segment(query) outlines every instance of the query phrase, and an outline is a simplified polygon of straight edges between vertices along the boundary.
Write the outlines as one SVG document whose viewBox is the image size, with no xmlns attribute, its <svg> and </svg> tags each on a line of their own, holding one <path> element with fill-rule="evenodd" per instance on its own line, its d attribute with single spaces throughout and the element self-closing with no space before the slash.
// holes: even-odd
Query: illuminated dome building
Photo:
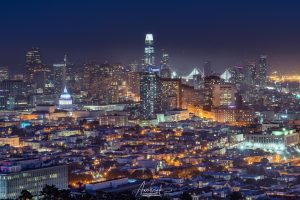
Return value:
<svg viewBox="0 0 300 200">
<path fill-rule="evenodd" d="M 61 95 L 60 94 L 59 103 L 59 108 L 64 109 L 68 109 L 72 108 L 72 98 L 70 94 L 68 92 L 66 86 L 65 87 Z"/>
</svg>

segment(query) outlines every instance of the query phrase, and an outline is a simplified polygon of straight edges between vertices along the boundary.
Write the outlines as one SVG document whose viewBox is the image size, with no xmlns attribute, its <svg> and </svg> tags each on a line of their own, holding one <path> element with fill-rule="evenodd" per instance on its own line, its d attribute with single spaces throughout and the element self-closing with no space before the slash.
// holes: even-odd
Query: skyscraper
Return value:
<svg viewBox="0 0 300 200">
<path fill-rule="evenodd" d="M 52 80 L 55 87 L 54 92 L 55 94 L 59 95 L 63 90 L 66 85 L 66 67 L 67 63 L 66 56 L 64 57 L 64 61 L 63 63 L 53 64 L 52 73 Z"/>
<path fill-rule="evenodd" d="M 47 84 L 49 84 L 50 69 L 45 65 L 42 62 L 40 52 L 38 48 L 31 48 L 26 54 L 26 63 L 25 67 L 26 67 L 25 81 L 31 84 L 34 93 L 44 93 L 46 85 Z"/>
<path fill-rule="evenodd" d="M 257 68 L 257 71 L 256 84 L 260 86 L 260 87 L 264 87 L 266 86 L 267 78 L 267 72 L 268 68 L 267 61 L 267 56 L 263 55 L 261 55 L 259 61 Z"/>
<path fill-rule="evenodd" d="M 83 71 L 81 75 L 83 77 L 82 84 L 82 89 L 86 91 L 90 91 L 90 89 L 92 81 L 95 81 L 95 79 L 94 77 L 98 75 L 98 70 L 96 69 L 99 69 L 99 65 L 93 62 L 89 63 L 85 63 L 83 66 Z"/>
<path fill-rule="evenodd" d="M 34 85 L 34 89 L 36 89 L 36 92 L 39 93 L 45 93 L 47 83 L 48 85 L 49 83 L 49 82 L 51 71 L 46 65 L 42 65 L 40 68 L 36 69 L 35 69 L 33 78 L 34 77 L 33 81 Z"/>
<path fill-rule="evenodd" d="M 161 112 L 161 82 L 157 74 L 155 73 L 151 73 L 145 72 L 141 74 L 140 83 L 140 110 L 141 118 L 144 119 L 149 119 L 153 117 L 157 113 Z"/>
<path fill-rule="evenodd" d="M 212 88 L 212 103 L 213 107 L 224 106 L 235 106 L 235 99 L 237 91 L 235 86 L 232 84 L 214 84 Z"/>
<path fill-rule="evenodd" d="M 21 81 L 23 80 L 5 80 L 1 82 L 0 83 L 0 110 L 3 109 L 13 109 L 26 108 L 30 106 L 30 98 L 29 98 L 31 91 L 31 85 L 26 82 Z"/>
<path fill-rule="evenodd" d="M 212 75 L 213 71 L 212 68 L 211 61 L 204 61 L 204 65 L 203 69 L 204 73 L 204 76 L 208 77 L 208 76 Z"/>
<path fill-rule="evenodd" d="M 169 66 L 169 57 L 168 53 L 167 53 L 164 51 L 163 51 L 161 63 L 161 67 L 164 68 L 168 68 Z"/>
<path fill-rule="evenodd" d="M 154 44 L 153 35 L 151 34 L 146 34 L 145 41 L 144 58 L 144 64 L 145 68 L 149 66 L 150 65 L 154 66 L 155 64 L 155 59 L 154 52 L 155 54 L 154 48 Z"/>
<path fill-rule="evenodd" d="M 204 87 L 203 82 L 204 84 L 204 80 L 202 74 L 195 74 L 197 75 L 193 75 L 193 87 L 196 89 L 202 89 Z"/>
<path fill-rule="evenodd" d="M 179 79 L 161 78 L 161 84 L 162 90 L 161 88 L 162 104 L 162 110 L 164 111 L 171 110 L 180 109 L 182 105 L 182 103 L 181 96 L 182 98 L 181 91 L 181 80 Z"/>
<path fill-rule="evenodd" d="M 229 71 L 231 76 L 229 80 L 229 82 L 235 85 L 236 85 L 237 89 L 240 90 L 242 85 L 245 84 L 245 69 L 242 67 L 235 66 L 230 68 L 229 67 Z"/>
<path fill-rule="evenodd" d="M 128 76 L 128 89 L 130 93 L 134 96 L 136 100 L 139 100 L 140 96 L 140 73 L 136 72 L 129 72 L 127 76 Z"/>
<path fill-rule="evenodd" d="M 7 80 L 9 79 L 9 75 L 8 68 L 9 67 L 4 66 L 0 67 L 0 81 Z"/>
<path fill-rule="evenodd" d="M 169 55 L 167 53 L 163 52 L 161 63 L 161 67 L 160 76 L 164 78 L 171 78 L 172 76 L 172 72 L 169 65 Z"/>
<path fill-rule="evenodd" d="M 204 78 L 204 107 L 203 105 L 204 110 L 210 111 L 213 106 L 213 89 L 214 85 L 220 84 L 221 81 L 219 76 L 209 76 Z"/>
<path fill-rule="evenodd" d="M 39 69 L 43 68 L 42 67 L 42 62 L 39 49 L 37 48 L 31 48 L 26 54 L 26 66 L 25 64 L 26 70 L 26 81 L 30 83 L 33 83 L 34 81 L 35 72 Z"/>
<path fill-rule="evenodd" d="M 253 85 L 255 84 L 256 72 L 256 66 L 258 66 L 254 63 L 250 63 L 246 66 L 245 71 L 245 83 L 249 85 Z"/>
</svg>

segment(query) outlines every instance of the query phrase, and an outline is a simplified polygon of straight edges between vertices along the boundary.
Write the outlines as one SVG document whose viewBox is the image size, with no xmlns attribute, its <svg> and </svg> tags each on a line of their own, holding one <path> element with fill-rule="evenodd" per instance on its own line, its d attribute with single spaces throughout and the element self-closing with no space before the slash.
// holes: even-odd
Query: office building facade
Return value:
<svg viewBox="0 0 300 200">
<path fill-rule="evenodd" d="M 68 169 L 66 165 L 62 165 L 60 166 L 56 166 L 46 167 L 29 170 L 21 170 L 21 166 L 1 166 L 0 179 L 0 199 L 17 199 L 19 196 L 22 190 L 27 189 L 33 196 L 39 195 L 45 185 L 54 185 L 60 189 L 68 189 Z"/>
</svg>

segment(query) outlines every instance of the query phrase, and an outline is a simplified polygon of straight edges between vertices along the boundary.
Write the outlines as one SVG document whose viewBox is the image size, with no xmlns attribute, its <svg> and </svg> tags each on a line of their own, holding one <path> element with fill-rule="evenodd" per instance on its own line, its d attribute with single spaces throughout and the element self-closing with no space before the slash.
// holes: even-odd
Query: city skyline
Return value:
<svg viewBox="0 0 300 200">
<path fill-rule="evenodd" d="M 11 1 L 4 2 L 1 10 L 2 28 L 0 66 L 7 65 L 13 72 L 23 69 L 25 61 L 24 53 L 32 47 L 39 47 L 45 63 L 50 65 L 61 60 L 62 55 L 68 54 L 72 63 L 81 64 L 93 60 L 102 63 L 106 60 L 113 63 L 120 62 L 126 65 L 132 62 L 141 60 L 143 56 L 142 52 L 144 35 L 148 33 L 153 33 L 155 42 L 156 57 L 160 59 L 163 48 L 169 53 L 171 66 L 182 74 L 186 74 L 195 67 L 203 67 L 203 61 L 210 60 L 218 73 L 228 67 L 236 65 L 240 66 L 244 65 L 249 61 L 257 61 L 261 54 L 267 55 L 271 68 L 286 73 L 298 73 L 298 55 L 300 50 L 297 45 L 299 29 L 296 24 L 300 16 L 297 11 L 298 2 L 283 3 L 279 1 L 255 1 L 247 2 L 231 1 L 224 3 L 213 1 L 190 1 L 184 4 L 179 1 L 165 1 L 161 3 L 154 1 L 144 7 L 144 3 L 135 1 L 125 2 L 116 1 L 108 2 L 72 2 L 66 1 L 59 3 L 54 1 L 30 3 L 26 2 Z"/>
<path fill-rule="evenodd" d="M 18 1 L 11 0 L 0 2 L 0 199 L 40 200 L 146 200 L 251 200 L 297 200 L 300 196 L 300 84 L 299 58 L 300 50 L 299 2 L 234 0 L 223 1 L 211 0 L 159 0 L 59 1 Z"/>
</svg>

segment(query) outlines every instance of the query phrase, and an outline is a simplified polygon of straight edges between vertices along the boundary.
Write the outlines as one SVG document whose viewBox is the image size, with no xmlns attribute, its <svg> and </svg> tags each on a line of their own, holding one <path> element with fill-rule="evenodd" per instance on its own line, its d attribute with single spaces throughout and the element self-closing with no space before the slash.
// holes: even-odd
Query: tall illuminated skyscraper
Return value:
<svg viewBox="0 0 300 200">
<path fill-rule="evenodd" d="M 64 57 L 64 61 L 63 63 L 53 64 L 52 73 L 52 81 L 55 87 L 55 91 L 54 91 L 57 95 L 61 93 L 66 85 L 66 69 L 67 63 L 66 56 Z"/>
<path fill-rule="evenodd" d="M 146 73 L 146 72 L 141 74 L 140 81 L 140 101 L 141 99 L 140 106 L 140 110 L 141 118 L 144 119 L 149 119 L 155 116 L 155 114 L 160 112 L 162 108 L 161 107 L 161 82 L 157 74 L 155 73 Z"/>
<path fill-rule="evenodd" d="M 204 80 L 204 107 L 203 105 L 204 110 L 211 111 L 211 110 L 213 106 L 213 89 L 214 85 L 220 84 L 221 80 L 219 76 L 211 75 L 212 76 L 205 77 Z"/>
<path fill-rule="evenodd" d="M 26 81 L 33 84 L 35 76 L 35 72 L 42 68 L 43 67 L 41 58 L 39 49 L 37 48 L 31 48 L 26 54 L 26 65 L 25 63 L 26 71 Z"/>
<path fill-rule="evenodd" d="M 168 68 L 169 66 L 169 57 L 168 53 L 167 53 L 164 51 L 163 51 L 161 63 L 161 67 L 164 68 Z"/>
<path fill-rule="evenodd" d="M 150 65 L 155 65 L 155 59 L 154 52 L 155 54 L 154 48 L 154 44 L 153 35 L 151 34 L 146 34 L 145 41 L 144 58 L 144 66 L 146 67 Z"/>
<path fill-rule="evenodd" d="M 257 73 L 256 82 L 260 87 L 264 87 L 266 86 L 267 78 L 267 72 L 268 68 L 267 61 L 267 56 L 263 55 L 261 55 L 259 61 L 257 68 Z"/>
<path fill-rule="evenodd" d="M 255 62 L 251 62 L 253 63 L 250 63 L 246 66 L 245 71 L 245 83 L 249 85 L 253 85 L 255 84 L 256 72 L 256 68 L 257 66 Z"/>
<path fill-rule="evenodd" d="M 181 97 L 182 99 L 181 91 L 182 93 L 181 85 L 181 81 L 180 79 L 162 78 L 161 79 L 160 78 L 162 90 L 161 88 L 161 93 L 162 99 L 161 97 L 162 105 L 162 110 L 164 111 L 171 110 L 180 109 L 182 105 L 182 102 Z"/>
<path fill-rule="evenodd" d="M 161 63 L 161 67 L 160 76 L 164 78 L 171 78 L 172 76 L 172 72 L 169 66 L 169 55 L 165 52 L 163 52 Z"/>
<path fill-rule="evenodd" d="M 40 52 L 38 48 L 31 48 L 30 50 L 26 52 L 26 66 L 25 64 L 26 70 L 25 81 L 31 84 L 32 88 L 33 88 L 33 92 L 38 93 L 44 93 L 45 88 L 48 83 L 49 80 L 50 70 L 47 66 L 42 63 Z"/>
</svg>

